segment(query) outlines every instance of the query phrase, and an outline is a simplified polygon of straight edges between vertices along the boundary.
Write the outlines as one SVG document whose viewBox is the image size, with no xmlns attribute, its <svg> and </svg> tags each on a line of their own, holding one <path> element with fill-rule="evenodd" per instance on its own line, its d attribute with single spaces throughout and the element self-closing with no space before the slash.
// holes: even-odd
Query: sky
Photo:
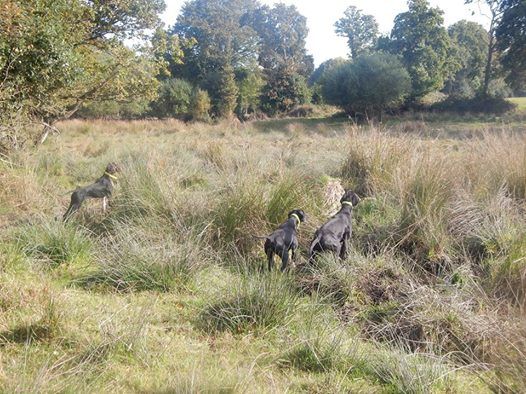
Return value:
<svg viewBox="0 0 526 394">
<path fill-rule="evenodd" d="M 341 17 L 348 6 L 353 5 L 361 9 L 364 13 L 373 15 L 379 24 L 381 33 L 389 33 L 396 15 L 407 10 L 407 0 L 402 0 L 281 0 L 280 2 L 297 7 L 300 13 L 306 17 L 309 30 L 306 44 L 308 52 L 314 56 L 316 66 L 328 59 L 338 57 L 347 57 L 348 49 L 345 38 L 337 36 L 334 31 L 334 23 Z M 431 5 L 441 8 L 444 12 L 445 25 L 448 26 L 460 20 L 465 19 L 480 23 L 488 29 L 489 21 L 484 14 L 485 9 L 478 6 L 465 6 L 463 0 L 430 0 Z M 169 25 L 174 24 L 184 0 L 165 0 L 167 7 L 162 20 Z M 271 5 L 279 1 L 271 0 L 259 0 L 264 4 Z"/>
</svg>

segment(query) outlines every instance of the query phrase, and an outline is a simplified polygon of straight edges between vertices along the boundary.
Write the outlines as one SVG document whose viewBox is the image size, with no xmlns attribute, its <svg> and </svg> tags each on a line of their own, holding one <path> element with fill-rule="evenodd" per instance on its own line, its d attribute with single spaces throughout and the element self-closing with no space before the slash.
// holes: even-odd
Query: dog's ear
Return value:
<svg viewBox="0 0 526 394">
<path fill-rule="evenodd" d="M 301 222 L 305 222 L 306 220 L 306 215 L 304 211 L 302 210 L 297 210 L 297 213 L 300 218 Z"/>
<path fill-rule="evenodd" d="M 361 200 L 359 196 L 355 193 L 353 192 L 352 194 L 351 201 L 354 207 L 355 206 L 361 201 Z"/>
</svg>

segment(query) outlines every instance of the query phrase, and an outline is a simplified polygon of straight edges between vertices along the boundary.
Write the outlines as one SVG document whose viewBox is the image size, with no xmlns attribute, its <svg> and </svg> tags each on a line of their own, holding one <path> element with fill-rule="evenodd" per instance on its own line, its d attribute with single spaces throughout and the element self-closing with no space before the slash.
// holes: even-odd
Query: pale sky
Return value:
<svg viewBox="0 0 526 394">
<path fill-rule="evenodd" d="M 261 3 L 271 5 L 278 2 L 296 6 L 301 14 L 306 17 L 309 30 L 307 41 L 307 50 L 314 56 L 315 64 L 318 65 L 324 61 L 336 57 L 347 57 L 348 51 L 345 38 L 337 36 L 334 31 L 334 23 L 341 17 L 348 6 L 353 5 L 357 7 L 367 14 L 374 15 L 379 24 L 381 33 L 389 33 L 393 25 L 393 21 L 396 15 L 407 10 L 407 0 L 284 0 L 280 1 L 270 0 L 260 0 Z M 440 7 L 444 12 L 445 25 L 448 26 L 462 19 L 478 22 L 488 28 L 489 22 L 487 17 L 482 15 L 485 9 L 481 9 L 477 6 L 465 6 L 463 0 L 430 0 L 431 5 Z M 163 20 L 169 25 L 174 24 L 184 0 L 165 0 L 167 7 L 166 11 L 163 15 Z"/>
</svg>

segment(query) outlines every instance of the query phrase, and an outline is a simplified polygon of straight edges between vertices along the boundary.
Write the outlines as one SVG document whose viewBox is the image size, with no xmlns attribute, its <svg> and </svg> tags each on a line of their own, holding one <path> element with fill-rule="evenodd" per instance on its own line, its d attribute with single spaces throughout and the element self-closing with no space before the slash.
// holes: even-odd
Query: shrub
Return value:
<svg viewBox="0 0 526 394">
<path fill-rule="evenodd" d="M 191 97 L 190 106 L 190 113 L 193 120 L 198 121 L 202 121 L 206 122 L 210 120 L 210 116 L 211 102 L 210 98 L 207 92 L 196 87 L 193 92 Z"/>
<path fill-rule="evenodd" d="M 267 82 L 263 89 L 261 104 L 263 110 L 268 114 L 273 115 L 279 113 L 284 113 L 289 111 L 293 108 L 298 105 L 309 103 L 311 94 L 304 77 L 285 67 L 281 67 L 277 69 L 268 71 Z"/>
<path fill-rule="evenodd" d="M 247 118 L 249 114 L 257 112 L 260 105 L 261 93 L 264 81 L 258 70 L 244 70 L 239 72 L 237 76 L 240 80 L 239 85 L 239 92 L 237 110 L 238 115 L 242 118 Z"/>
<path fill-rule="evenodd" d="M 348 62 L 330 69 L 323 83 L 323 96 L 327 102 L 341 107 L 351 114 L 361 114 L 367 116 L 381 115 L 384 110 L 398 108 L 409 94 L 411 89 L 411 81 L 408 73 L 396 56 L 382 53 L 361 56 L 352 63 Z"/>
<path fill-rule="evenodd" d="M 159 117 L 170 117 L 186 115 L 190 111 L 193 87 L 190 83 L 182 79 L 172 78 L 161 81 L 159 88 L 159 96 L 152 104 L 152 114 Z"/>
</svg>

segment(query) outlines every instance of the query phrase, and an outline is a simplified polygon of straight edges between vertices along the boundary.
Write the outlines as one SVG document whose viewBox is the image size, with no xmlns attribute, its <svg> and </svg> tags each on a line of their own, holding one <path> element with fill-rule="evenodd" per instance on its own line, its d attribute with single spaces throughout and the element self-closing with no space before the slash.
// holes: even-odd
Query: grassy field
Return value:
<svg viewBox="0 0 526 394">
<path fill-rule="evenodd" d="M 520 111 L 526 111 L 526 97 L 518 97 L 514 98 L 510 98 L 509 100 L 514 103 L 517 104 L 518 108 L 516 108 Z"/>
<path fill-rule="evenodd" d="M 526 216 L 526 126 L 518 119 L 428 119 L 416 116 L 379 125 L 356 126 L 345 120 L 274 120 L 246 124 L 188 125 L 175 121 L 70 121 L 59 125 L 63 135 L 50 138 L 39 150 L 20 152 L 0 163 L 0 392 L 256 392 L 362 392 L 393 393 L 520 392 L 526 386 Z M 328 256 L 309 266 L 304 255 L 314 231 L 336 208 L 329 189 L 337 180 L 363 197 L 355 210 L 352 253 L 346 262 Z M 259 272 L 265 260 L 257 235 L 267 235 L 294 208 L 305 209 L 309 219 L 300 229 L 301 256 L 295 268 L 287 274 Z M 104 216 L 98 201 L 89 203 L 66 225 L 60 219 L 67 206 L 71 190 L 96 179 L 109 161 L 118 161 L 123 167 L 109 212 Z"/>
</svg>

